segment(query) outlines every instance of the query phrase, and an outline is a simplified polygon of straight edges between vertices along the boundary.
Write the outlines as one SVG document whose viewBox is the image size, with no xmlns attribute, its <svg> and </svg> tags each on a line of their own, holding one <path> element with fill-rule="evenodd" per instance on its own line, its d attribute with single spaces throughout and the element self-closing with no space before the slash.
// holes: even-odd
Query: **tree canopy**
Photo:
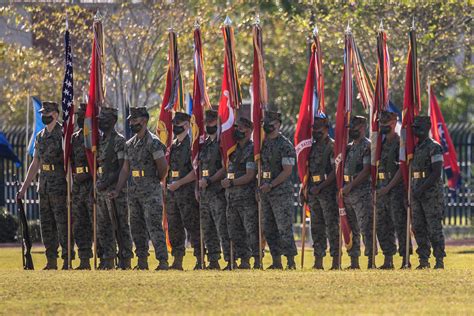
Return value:
<svg viewBox="0 0 474 316">
<path fill-rule="evenodd" d="M 314 26 L 318 27 L 322 46 L 327 110 L 330 117 L 334 114 L 343 64 L 344 30 L 349 22 L 373 81 L 375 77 L 376 57 L 376 36 L 381 20 L 388 35 L 388 44 L 391 61 L 390 98 L 400 109 L 402 104 L 409 30 L 414 20 L 418 36 L 418 51 L 422 92 L 423 111 L 427 110 L 426 86 L 428 79 L 436 92 L 447 121 L 473 121 L 472 113 L 468 112 L 473 93 L 471 7 L 468 2 L 440 2 L 414 3 L 407 1 L 398 3 L 388 2 L 318 2 L 281 0 L 252 2 L 242 1 L 231 4 L 223 0 L 194 0 L 169 2 L 132 4 L 128 3 L 108 5 L 7 5 L 0 8 L 0 16 L 6 28 L 0 37 L 0 77 L 2 81 L 0 96 L 0 112 L 9 114 L 4 119 L 13 124 L 23 122 L 28 95 L 37 95 L 43 100 L 60 100 L 64 65 L 64 36 L 65 12 L 67 12 L 72 43 L 76 100 L 80 101 L 87 92 L 92 38 L 92 21 L 97 8 L 102 12 L 106 44 L 107 95 L 119 108 L 126 98 L 132 106 L 141 105 L 153 106 L 156 114 L 164 90 L 167 65 L 168 40 L 167 33 L 170 26 L 178 32 L 178 48 L 185 91 L 191 92 L 193 74 L 192 43 L 193 29 L 197 18 L 201 26 L 208 91 L 212 104 L 218 104 L 223 65 L 223 42 L 220 28 L 226 15 L 232 19 L 235 28 L 237 64 L 245 98 L 249 98 L 249 87 L 251 80 L 253 55 L 251 30 L 256 14 L 260 16 L 263 32 L 263 41 L 269 100 L 285 113 L 288 122 L 295 122 L 303 90 L 308 64 L 308 39 Z M 32 45 L 27 47 L 6 38 L 10 32 L 18 32 L 32 35 Z M 360 113 L 363 109 L 359 102 L 355 107 Z"/>
</svg>

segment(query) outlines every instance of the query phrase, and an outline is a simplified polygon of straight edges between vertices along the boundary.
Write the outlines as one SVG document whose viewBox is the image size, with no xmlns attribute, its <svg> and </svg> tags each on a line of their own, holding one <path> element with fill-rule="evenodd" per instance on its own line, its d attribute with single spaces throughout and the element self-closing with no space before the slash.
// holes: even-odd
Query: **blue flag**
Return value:
<svg viewBox="0 0 474 316">
<path fill-rule="evenodd" d="M 3 132 L 0 132 L 0 157 L 10 160 L 11 160 L 15 163 L 16 167 L 20 167 L 21 163 L 19 159 L 13 151 L 11 144 L 8 141 L 6 137 Z"/>
<path fill-rule="evenodd" d="M 32 97 L 34 112 L 34 119 L 33 132 L 31 136 L 29 145 L 28 146 L 28 151 L 31 157 L 32 156 L 34 155 L 34 149 L 36 135 L 46 126 L 42 123 L 41 114 L 39 111 L 41 109 L 42 105 L 40 100 L 36 97 Z"/>
</svg>

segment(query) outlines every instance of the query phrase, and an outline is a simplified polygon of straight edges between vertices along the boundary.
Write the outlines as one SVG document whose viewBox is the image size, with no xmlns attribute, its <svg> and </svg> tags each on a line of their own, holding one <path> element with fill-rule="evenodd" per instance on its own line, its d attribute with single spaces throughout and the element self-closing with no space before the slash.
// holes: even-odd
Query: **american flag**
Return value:
<svg viewBox="0 0 474 316">
<path fill-rule="evenodd" d="M 65 43 L 65 72 L 63 85 L 62 92 L 62 100 L 63 122 L 63 141 L 64 163 L 65 170 L 67 171 L 69 162 L 71 147 L 71 137 L 74 130 L 74 116 L 73 95 L 74 97 L 73 88 L 73 72 L 72 55 L 70 43 L 70 36 L 68 28 L 66 22 Z"/>
</svg>

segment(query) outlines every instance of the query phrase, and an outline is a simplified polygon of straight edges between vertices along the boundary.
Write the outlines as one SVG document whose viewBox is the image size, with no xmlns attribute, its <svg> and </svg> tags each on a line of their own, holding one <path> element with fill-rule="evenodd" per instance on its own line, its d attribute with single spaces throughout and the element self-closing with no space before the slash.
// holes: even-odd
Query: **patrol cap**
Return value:
<svg viewBox="0 0 474 316">
<path fill-rule="evenodd" d="M 264 112 L 264 121 L 269 122 L 271 122 L 277 120 L 281 122 L 281 114 L 280 112 L 267 110 L 267 111 Z"/>
<path fill-rule="evenodd" d="M 57 103 L 52 101 L 46 101 L 42 103 L 42 106 L 39 112 L 44 113 L 48 113 L 56 111 L 58 114 L 59 112 L 59 108 Z"/>
<path fill-rule="evenodd" d="M 118 115 L 118 111 L 116 108 L 108 107 L 100 107 L 100 114 L 99 112 L 98 118 L 107 119 L 117 119 Z"/>
<path fill-rule="evenodd" d="M 318 129 L 322 127 L 329 127 L 329 121 L 327 117 L 314 117 L 313 127 L 314 129 Z"/>
<path fill-rule="evenodd" d="M 208 122 L 212 122 L 216 120 L 217 120 L 218 116 L 218 111 L 216 110 L 218 109 L 212 108 L 205 111 L 205 121 Z"/>
<path fill-rule="evenodd" d="M 355 127 L 361 125 L 361 124 L 365 124 L 367 123 L 367 119 L 363 116 L 362 116 L 357 115 L 352 117 L 350 125 L 351 127 Z"/>
<path fill-rule="evenodd" d="M 188 114 L 183 112 L 175 112 L 174 118 L 173 118 L 172 122 L 175 124 L 181 123 L 186 121 L 189 122 L 191 118 L 192 117 Z"/>
<path fill-rule="evenodd" d="M 386 111 L 382 111 L 380 114 L 380 123 L 388 123 L 395 120 L 396 122 L 397 118 L 397 114 L 393 112 Z"/>
<path fill-rule="evenodd" d="M 128 110 L 130 110 L 130 113 L 128 117 L 127 118 L 128 120 L 137 118 L 144 117 L 149 118 L 149 114 L 146 107 L 142 106 L 144 107 L 132 107 Z"/>
<path fill-rule="evenodd" d="M 248 119 L 244 117 L 240 117 L 236 122 L 237 127 L 238 126 L 241 126 L 245 128 L 252 129 L 253 129 L 253 123 Z"/>
<path fill-rule="evenodd" d="M 412 127 L 418 127 L 425 130 L 431 128 L 431 120 L 429 116 L 428 116 L 419 115 L 415 117 L 413 122 Z"/>
</svg>

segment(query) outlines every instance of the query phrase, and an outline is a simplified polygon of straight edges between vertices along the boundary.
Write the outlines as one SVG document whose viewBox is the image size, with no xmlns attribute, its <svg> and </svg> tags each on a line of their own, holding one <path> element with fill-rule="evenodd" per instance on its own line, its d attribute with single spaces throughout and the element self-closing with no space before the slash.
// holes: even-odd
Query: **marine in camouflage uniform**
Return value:
<svg viewBox="0 0 474 316">
<path fill-rule="evenodd" d="M 384 137 L 381 150 L 381 157 L 378 165 L 377 174 L 377 194 L 376 198 L 377 222 L 377 236 L 384 255 L 384 263 L 379 269 L 393 269 L 393 256 L 397 251 L 397 246 L 396 241 L 398 238 L 398 252 L 403 258 L 402 268 L 406 261 L 406 209 L 404 205 L 405 193 L 401 175 L 399 168 L 399 151 L 400 137 L 396 134 L 395 129 L 397 118 L 396 113 L 384 111 L 380 116 L 380 132 Z"/>
<path fill-rule="evenodd" d="M 435 269 L 440 269 L 444 268 L 445 246 L 445 241 L 443 233 L 442 222 L 444 210 L 444 204 L 443 185 L 441 177 L 441 173 L 443 162 L 443 151 L 441 145 L 429 137 L 429 131 L 431 126 L 430 117 L 426 116 L 416 116 L 412 125 L 414 135 L 418 138 L 418 142 L 415 148 L 413 159 L 411 163 L 412 175 L 412 197 L 413 227 L 416 241 L 418 246 L 417 251 L 419 258 L 420 264 L 416 269 L 424 269 L 430 267 L 429 259 L 432 246 L 434 256 L 436 259 Z"/>
<path fill-rule="evenodd" d="M 163 204 L 161 180 L 166 174 L 167 164 L 165 156 L 166 148 L 157 137 L 147 129 L 149 114 L 145 106 L 136 108 L 130 108 L 130 114 L 128 118 L 132 131 L 136 134 L 125 144 L 125 159 L 115 191 L 111 197 L 116 197 L 131 175 L 131 179 L 128 194 L 128 203 L 130 214 L 130 222 L 132 235 L 136 248 L 136 254 L 138 258 L 137 270 L 148 270 L 149 243 L 150 238 L 154 246 L 156 259 L 160 261 L 156 270 L 168 270 L 168 257 L 165 234 L 162 226 L 163 214 Z"/>
<path fill-rule="evenodd" d="M 72 146 L 71 159 L 71 166 L 73 174 L 72 197 L 72 205 L 73 227 L 75 242 L 78 248 L 78 255 L 81 261 L 78 270 L 91 270 L 90 259 L 93 255 L 92 251 L 93 227 L 92 188 L 92 176 L 89 169 L 87 158 L 84 146 L 84 134 L 83 130 L 84 122 L 84 117 L 87 104 L 81 103 L 76 112 L 76 121 L 79 128 L 72 136 L 71 142 Z"/>
<path fill-rule="evenodd" d="M 173 121 L 173 133 L 176 137 L 173 141 L 170 152 L 169 170 L 167 180 L 167 185 L 166 208 L 171 246 L 174 259 L 171 269 L 182 270 L 182 261 L 185 254 L 185 250 L 186 232 L 193 248 L 196 261 L 195 270 L 202 269 L 201 260 L 200 235 L 199 206 L 195 197 L 195 173 L 192 166 L 191 157 L 191 142 L 188 133 L 190 121 L 190 117 L 187 113 L 176 112 Z"/>
<path fill-rule="evenodd" d="M 293 221 L 294 203 L 292 183 L 290 178 L 296 159 L 296 154 L 292 143 L 279 132 L 281 121 L 281 113 L 270 111 L 266 111 L 264 115 L 264 121 L 263 128 L 266 135 L 261 150 L 262 172 L 261 178 L 260 195 L 263 213 L 263 229 L 266 240 L 269 246 L 273 261 L 269 269 L 282 269 L 281 255 L 286 256 L 288 261 L 287 269 L 296 269 L 296 265 L 294 261 L 294 257 L 297 253 L 294 237 L 293 228 Z"/>
<path fill-rule="evenodd" d="M 365 250 L 364 254 L 368 257 L 368 268 L 373 268 L 372 263 L 372 222 L 373 216 L 371 203 L 372 199 L 370 179 L 370 141 L 365 137 L 366 123 L 366 118 L 361 116 L 354 116 L 351 121 L 349 135 L 353 141 L 348 144 L 344 168 L 344 188 L 343 190 L 344 200 L 348 221 L 352 231 L 352 246 L 348 253 L 351 258 L 351 269 L 359 269 L 360 244 L 360 235 L 362 234 Z"/>
<path fill-rule="evenodd" d="M 227 221 L 230 238 L 233 244 L 235 251 L 234 259 L 240 258 L 241 261 L 238 269 L 250 269 L 250 257 L 254 256 L 254 268 L 259 268 L 258 208 L 255 197 L 256 177 L 256 166 L 254 160 L 253 143 L 250 139 L 253 126 L 252 122 L 248 118 L 240 117 L 237 121 L 234 127 L 233 139 L 237 142 L 235 151 L 230 154 L 227 169 L 227 175 L 225 179 L 221 181 L 222 186 L 226 188 L 227 210 Z"/>
<path fill-rule="evenodd" d="M 327 243 L 329 239 L 330 250 L 330 254 L 333 260 L 331 269 L 339 269 L 339 216 L 336 198 L 336 192 L 337 192 L 334 169 L 334 140 L 328 136 L 328 131 L 329 123 L 327 118 L 315 117 L 313 127 L 313 141 L 309 158 L 308 202 L 311 212 L 311 230 L 315 260 L 314 269 L 323 269 L 323 257 L 326 255 Z"/>
<path fill-rule="evenodd" d="M 123 245 L 118 245 L 119 249 L 118 257 L 123 259 L 118 263 L 121 269 L 131 269 L 131 259 L 133 256 L 127 202 L 127 193 L 126 189 L 121 190 L 118 196 L 113 200 L 108 197 L 108 193 L 114 191 L 125 156 L 125 141 L 124 137 L 116 132 L 115 127 L 117 119 L 117 109 L 114 108 L 102 107 L 98 119 L 98 124 L 102 134 L 100 137 L 97 155 L 97 220 L 98 228 L 97 235 L 102 251 L 99 269 L 113 269 L 114 265 L 114 260 L 117 256 L 117 245 L 120 238 Z M 116 214 L 113 209 L 114 205 L 115 203 Z M 119 236 L 117 239 L 115 233 Z"/>
<path fill-rule="evenodd" d="M 230 262 L 230 243 L 227 225 L 225 192 L 220 182 L 225 176 L 225 169 L 222 164 L 222 158 L 220 152 L 219 143 L 217 135 L 217 118 L 218 114 L 216 110 L 212 109 L 206 111 L 205 115 L 206 131 L 207 137 L 200 150 L 198 159 L 199 163 L 199 170 L 201 174 L 201 180 L 199 181 L 200 193 L 200 206 L 201 218 L 204 235 L 204 240 L 208 254 L 208 258 L 210 262 L 208 269 L 221 269 L 218 262 L 221 252 L 221 245 L 225 261 Z"/>
<path fill-rule="evenodd" d="M 57 269 L 57 262 L 59 243 L 62 249 L 63 269 L 68 269 L 67 252 L 67 189 L 63 158 L 62 141 L 62 126 L 56 121 L 59 115 L 58 104 L 54 102 L 43 102 L 40 112 L 42 113 L 42 120 L 46 127 L 37 134 L 35 141 L 35 150 L 33 160 L 29 168 L 27 176 L 23 185 L 18 193 L 18 198 L 23 198 L 26 190 L 40 169 L 38 191 L 40 200 L 39 204 L 40 212 L 41 233 L 43 242 L 46 250 L 47 264 L 44 270 Z M 71 250 L 72 259 L 75 251 Z"/>
</svg>

